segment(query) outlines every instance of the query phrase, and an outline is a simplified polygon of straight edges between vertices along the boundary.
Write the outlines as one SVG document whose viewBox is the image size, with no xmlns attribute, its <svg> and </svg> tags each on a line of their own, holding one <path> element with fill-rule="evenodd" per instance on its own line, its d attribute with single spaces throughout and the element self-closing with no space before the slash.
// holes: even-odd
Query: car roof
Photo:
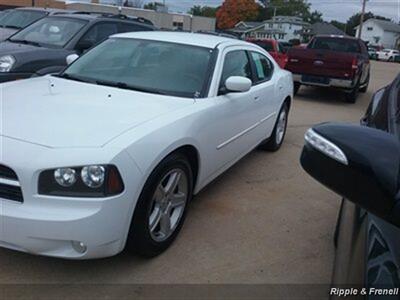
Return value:
<svg viewBox="0 0 400 300">
<path fill-rule="evenodd" d="M 19 10 L 34 11 L 47 12 L 50 14 L 68 13 L 72 13 L 73 11 L 66 10 L 60 9 L 49 8 L 35 7 L 22 7 L 18 8 L 15 8 L 15 10 Z"/>
<path fill-rule="evenodd" d="M 314 37 L 319 38 L 319 37 L 326 38 L 337 38 L 353 40 L 359 41 L 360 39 L 356 37 L 350 36 L 338 35 L 320 34 L 322 35 L 317 35 Z"/>
<path fill-rule="evenodd" d="M 139 23 L 144 26 L 153 27 L 153 23 L 146 19 L 138 17 L 127 16 L 123 15 L 113 14 L 108 14 L 93 12 L 69 11 L 71 12 L 65 11 L 67 13 L 61 14 L 57 14 L 54 16 L 58 17 L 62 17 L 78 19 L 89 21 L 96 20 L 107 20 L 124 21 L 136 23 Z"/>
<path fill-rule="evenodd" d="M 134 32 L 118 34 L 112 36 L 112 38 L 121 38 L 142 39 L 175 43 L 196 46 L 204 47 L 209 48 L 214 48 L 223 43 L 225 44 L 228 43 L 236 45 L 249 45 L 249 43 L 235 39 L 213 35 L 206 34 L 202 33 L 178 32 L 152 31 L 154 32 Z"/>
</svg>

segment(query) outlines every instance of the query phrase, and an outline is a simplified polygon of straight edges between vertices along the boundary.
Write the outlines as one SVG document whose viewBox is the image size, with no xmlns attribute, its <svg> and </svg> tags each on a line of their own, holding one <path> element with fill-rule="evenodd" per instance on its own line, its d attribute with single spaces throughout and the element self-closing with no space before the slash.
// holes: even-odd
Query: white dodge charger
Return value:
<svg viewBox="0 0 400 300">
<path fill-rule="evenodd" d="M 183 224 L 188 204 L 192 197 L 211 181 L 256 147 L 273 151 L 278 150 L 284 139 L 293 92 L 292 75 L 280 68 L 267 52 L 257 46 L 242 41 L 202 34 L 162 32 L 116 34 L 75 61 L 61 74 L 1 84 L 0 169 L 0 246 L 35 254 L 74 259 L 98 258 L 115 255 L 125 248 L 135 253 L 150 257 L 161 253 L 173 242 Z"/>
</svg>

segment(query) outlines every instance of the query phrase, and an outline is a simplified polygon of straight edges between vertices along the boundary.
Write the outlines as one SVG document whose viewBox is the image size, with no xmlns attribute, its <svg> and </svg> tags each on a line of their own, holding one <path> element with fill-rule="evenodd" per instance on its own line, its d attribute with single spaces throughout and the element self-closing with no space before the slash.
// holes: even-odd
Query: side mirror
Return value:
<svg viewBox="0 0 400 300">
<path fill-rule="evenodd" d="M 399 184 L 400 156 L 400 144 L 396 137 L 379 130 L 361 126 L 333 123 L 325 123 L 314 127 L 306 132 L 306 142 L 301 155 L 301 164 L 305 171 L 322 184 L 352 202 L 362 207 L 373 214 L 395 225 L 400 228 L 400 203 Z"/>
<path fill-rule="evenodd" d="M 71 54 L 67 56 L 66 61 L 67 65 L 70 65 L 71 64 L 79 58 L 80 57 L 76 54 Z"/>
<path fill-rule="evenodd" d="M 94 45 L 94 43 L 92 41 L 88 40 L 81 40 L 81 42 L 80 40 L 76 46 L 76 50 L 83 53 L 84 52 L 89 49 L 93 47 Z"/>
<path fill-rule="evenodd" d="M 249 79 L 245 77 L 237 76 L 230 76 L 225 82 L 226 93 L 233 92 L 246 92 L 250 90 L 252 85 L 252 81 Z"/>
</svg>

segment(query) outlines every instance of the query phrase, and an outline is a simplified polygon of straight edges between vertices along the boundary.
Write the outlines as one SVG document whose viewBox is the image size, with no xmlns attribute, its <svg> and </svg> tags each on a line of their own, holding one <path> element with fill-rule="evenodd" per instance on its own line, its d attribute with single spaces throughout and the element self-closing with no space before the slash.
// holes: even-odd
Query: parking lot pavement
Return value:
<svg viewBox="0 0 400 300">
<path fill-rule="evenodd" d="M 254 151 L 203 191 L 192 202 L 184 228 L 174 245 L 164 254 L 152 260 L 134 258 L 125 253 L 112 258 L 92 261 L 70 261 L 34 256 L 2 249 L 0 253 L 0 283 L 279 283 L 330 283 L 334 252 L 332 238 L 340 198 L 322 187 L 303 172 L 299 164 L 299 157 L 306 129 L 313 124 L 324 121 L 340 121 L 357 122 L 364 113 L 374 91 L 392 81 L 399 70 L 399 64 L 372 62 L 371 83 L 368 93 L 362 94 L 355 105 L 345 103 L 342 94 L 335 91 L 312 88 L 302 88 L 294 102 L 286 142 L 278 153 Z"/>
</svg>

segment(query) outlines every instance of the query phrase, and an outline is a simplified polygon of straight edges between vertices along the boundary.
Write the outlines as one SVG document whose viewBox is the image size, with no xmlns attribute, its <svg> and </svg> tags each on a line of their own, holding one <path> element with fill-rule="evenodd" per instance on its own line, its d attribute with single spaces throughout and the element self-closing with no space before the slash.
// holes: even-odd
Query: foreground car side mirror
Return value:
<svg viewBox="0 0 400 300">
<path fill-rule="evenodd" d="M 249 79 L 245 77 L 237 76 L 230 76 L 225 82 L 225 95 L 226 93 L 235 92 L 246 92 L 250 90 L 252 85 L 252 81 Z"/>
<path fill-rule="evenodd" d="M 73 63 L 73 62 L 79 58 L 80 57 L 76 54 L 70 54 L 72 55 L 68 55 L 66 59 L 67 66 L 68 65 L 69 65 Z"/>
<path fill-rule="evenodd" d="M 314 127 L 306 132 L 306 142 L 301 155 L 301 164 L 305 171 L 322 184 L 350 201 L 355 203 L 379 217 L 395 225 L 400 227 L 400 206 L 399 183 L 400 157 L 400 144 L 396 137 L 385 132 L 367 127 L 335 123 L 325 123 Z"/>
</svg>

